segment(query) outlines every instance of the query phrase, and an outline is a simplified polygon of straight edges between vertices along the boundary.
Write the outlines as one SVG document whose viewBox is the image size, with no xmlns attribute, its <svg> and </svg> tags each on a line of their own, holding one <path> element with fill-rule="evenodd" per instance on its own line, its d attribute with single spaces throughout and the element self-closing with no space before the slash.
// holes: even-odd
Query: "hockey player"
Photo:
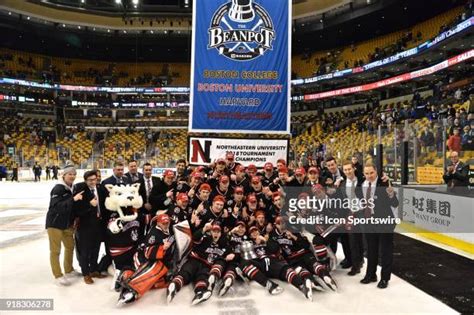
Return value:
<svg viewBox="0 0 474 315">
<path fill-rule="evenodd" d="M 192 301 L 192 306 L 206 301 L 211 297 L 213 286 L 220 277 L 225 267 L 225 262 L 233 260 L 234 254 L 230 253 L 226 239 L 222 235 L 222 230 L 220 225 L 207 223 L 202 230 L 198 230 L 193 234 L 194 246 L 189 255 L 189 259 L 181 268 L 178 273 L 173 279 L 167 289 L 167 300 L 169 304 L 182 287 L 194 280 L 194 286 L 195 296 Z M 212 235 L 206 235 L 208 231 Z"/>
<path fill-rule="evenodd" d="M 197 229 L 202 229 L 206 223 L 219 223 L 223 228 L 228 226 L 229 212 L 228 214 L 227 209 L 224 209 L 225 200 L 223 196 L 217 195 L 219 196 L 215 196 L 210 207 L 204 209 L 200 212 L 196 211 L 200 221 L 200 223 L 197 227 Z"/>
<path fill-rule="evenodd" d="M 200 212 L 209 205 L 209 197 L 211 190 L 210 184 L 204 183 L 200 185 L 198 190 L 198 194 L 194 195 L 194 196 L 191 201 L 190 206 L 193 210 L 197 210 Z"/>
<path fill-rule="evenodd" d="M 222 175 L 221 177 L 220 175 L 218 182 L 214 188 L 213 189 L 210 195 L 210 197 L 211 201 L 214 197 L 219 195 L 224 197 L 227 201 L 228 200 L 232 199 L 232 193 L 233 195 L 232 189 L 229 184 L 229 177 L 226 175 Z"/>
<path fill-rule="evenodd" d="M 311 250 L 311 245 L 307 238 L 300 233 L 290 231 L 287 227 L 286 220 L 281 217 L 277 217 L 275 221 L 275 229 L 270 234 L 270 240 L 277 242 L 280 246 L 281 251 L 283 256 L 291 267 L 295 268 L 295 270 L 303 268 L 302 269 L 299 274 L 304 278 L 308 276 L 310 272 L 313 276 L 315 281 L 319 283 L 323 282 L 328 287 L 335 292 L 338 289 L 335 281 L 330 275 L 326 265 L 319 263 Z"/>
<path fill-rule="evenodd" d="M 308 278 L 304 279 L 300 276 L 283 260 L 276 258 L 274 254 L 279 250 L 279 245 L 271 240 L 268 241 L 261 235 L 256 227 L 251 227 L 249 230 L 250 237 L 254 245 L 254 247 L 257 258 L 252 261 L 253 266 L 257 268 L 270 278 L 276 278 L 291 284 L 303 293 L 306 298 L 312 301 L 312 288 L 311 280 Z M 247 277 L 252 278 L 253 268 L 249 267 L 243 269 Z"/>
<path fill-rule="evenodd" d="M 239 271 L 237 271 L 241 262 L 240 255 L 240 248 L 243 241 L 247 239 L 246 232 L 246 226 L 243 221 L 239 221 L 231 231 L 227 234 L 228 242 L 231 251 L 235 256 L 233 260 L 227 263 L 225 272 L 223 278 L 223 284 L 219 291 L 219 296 L 224 296 L 228 291 L 234 282 Z"/>
<path fill-rule="evenodd" d="M 264 166 L 263 172 L 261 173 L 262 181 L 263 186 L 269 186 L 278 176 L 276 172 L 274 171 L 274 167 L 272 163 L 271 162 L 267 162 Z"/>
<path fill-rule="evenodd" d="M 243 187 L 245 195 L 249 192 L 249 180 L 245 172 L 245 167 L 241 165 L 237 165 L 235 168 L 235 174 L 230 175 L 231 181 L 231 186 L 235 188 L 236 187 L 238 186 Z"/>
<path fill-rule="evenodd" d="M 189 199 L 186 193 L 182 192 L 177 194 L 176 198 L 176 202 L 170 205 L 170 206 L 166 212 L 170 218 L 172 226 L 173 225 L 186 220 L 189 220 L 192 213 L 192 209 L 188 206 L 189 204 Z"/>
<path fill-rule="evenodd" d="M 260 234 L 260 235 L 264 236 L 267 240 L 269 234 L 273 228 L 272 224 L 267 222 L 266 218 L 265 213 L 264 211 L 259 210 L 255 212 L 255 219 L 253 222 L 252 227 L 256 227 Z"/>
<path fill-rule="evenodd" d="M 118 279 L 119 284 L 122 288 L 117 306 L 131 303 L 137 300 L 152 288 L 160 288 L 165 287 L 165 277 L 168 271 L 172 267 L 172 263 L 174 248 L 174 237 L 170 229 L 170 217 L 166 214 L 160 214 L 153 218 L 151 222 L 152 226 L 145 239 L 134 256 L 134 269 L 124 269 Z"/>
</svg>

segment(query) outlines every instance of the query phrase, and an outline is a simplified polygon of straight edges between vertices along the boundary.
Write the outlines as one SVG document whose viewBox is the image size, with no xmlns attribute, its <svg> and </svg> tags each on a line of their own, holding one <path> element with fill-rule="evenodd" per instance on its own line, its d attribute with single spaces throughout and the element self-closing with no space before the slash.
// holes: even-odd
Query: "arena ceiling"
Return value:
<svg viewBox="0 0 474 315">
<path fill-rule="evenodd" d="M 117 16 L 113 15 L 85 14 L 81 11 L 60 9 L 51 7 L 51 1 L 78 3 L 83 0 L 32 0 L 28 1 L 2 0 L 0 4 L 0 31 L 2 35 L 2 47 L 64 57 L 121 61 L 177 61 L 188 62 L 190 58 L 191 38 L 191 29 L 190 8 L 184 8 L 179 12 L 135 16 L 131 14 Z M 348 2 L 344 0 L 295 0 L 294 11 L 308 12 L 315 9 L 309 16 L 302 14 L 293 22 L 293 53 L 333 49 L 409 27 L 459 5 L 462 0 L 430 0 L 430 7 L 423 1 L 397 0 L 359 0 Z M 139 2 L 143 5 L 172 7 L 172 3 L 184 3 L 184 0 L 147 0 L 152 2 Z M 109 0 L 84 0 L 87 5 L 109 3 Z M 48 12 L 55 11 L 55 16 L 47 18 L 42 17 Z"/>
</svg>

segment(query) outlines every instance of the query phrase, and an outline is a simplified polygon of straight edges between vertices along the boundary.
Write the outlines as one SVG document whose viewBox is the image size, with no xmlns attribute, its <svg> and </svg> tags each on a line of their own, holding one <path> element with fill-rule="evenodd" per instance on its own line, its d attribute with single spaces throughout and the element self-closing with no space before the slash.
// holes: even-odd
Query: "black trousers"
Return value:
<svg viewBox="0 0 474 315">
<path fill-rule="evenodd" d="M 348 238 L 350 249 L 351 261 L 354 268 L 357 268 L 362 265 L 363 261 L 364 248 L 363 241 L 363 234 L 358 227 L 353 227 L 354 230 L 348 233 Z"/>
<path fill-rule="evenodd" d="M 184 286 L 194 281 L 194 289 L 195 293 L 207 290 L 209 284 L 208 279 L 210 275 L 211 266 L 205 265 L 202 261 L 192 258 L 190 258 L 181 268 L 178 273 L 173 280 L 177 285 L 178 291 Z"/>
<path fill-rule="evenodd" d="M 366 276 L 371 277 L 376 276 L 376 270 L 378 262 L 379 253 L 381 257 L 381 280 L 390 280 L 391 275 L 391 271 L 393 263 L 393 233 L 366 233 L 366 237 L 368 249 L 368 261 L 366 273 Z"/>
<path fill-rule="evenodd" d="M 340 227 L 326 237 L 330 247 L 334 254 L 336 254 L 338 245 L 338 241 L 340 241 L 343 249 L 344 257 L 348 262 L 352 264 L 352 260 L 351 249 L 349 240 L 349 236 L 347 232 L 339 232 L 344 228 Z"/>
<path fill-rule="evenodd" d="M 82 273 L 84 276 L 94 272 L 98 271 L 98 258 L 100 247 L 100 237 L 92 237 L 99 232 L 91 229 L 82 229 L 75 232 L 75 237 L 77 256 Z"/>
</svg>

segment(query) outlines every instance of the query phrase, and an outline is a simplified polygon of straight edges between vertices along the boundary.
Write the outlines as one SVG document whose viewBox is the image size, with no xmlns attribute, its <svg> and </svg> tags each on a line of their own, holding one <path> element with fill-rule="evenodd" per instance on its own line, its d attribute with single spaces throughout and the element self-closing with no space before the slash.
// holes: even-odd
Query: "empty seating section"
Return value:
<svg viewBox="0 0 474 315">
<path fill-rule="evenodd" d="M 64 84 L 79 85 L 100 85 L 109 84 L 120 86 L 158 86 L 162 85 L 179 86 L 189 86 L 190 69 L 188 63 L 135 63 L 113 62 L 90 60 L 73 59 L 41 55 L 1 48 L 0 51 L 0 75 L 7 77 L 15 77 L 25 79 L 38 80 L 42 81 L 46 79 Z"/>
</svg>

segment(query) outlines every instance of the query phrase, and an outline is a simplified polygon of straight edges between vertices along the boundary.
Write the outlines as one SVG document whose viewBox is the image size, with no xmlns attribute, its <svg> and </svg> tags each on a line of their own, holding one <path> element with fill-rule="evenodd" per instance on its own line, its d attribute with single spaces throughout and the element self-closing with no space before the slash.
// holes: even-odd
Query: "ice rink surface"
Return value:
<svg viewBox="0 0 474 315">
<path fill-rule="evenodd" d="M 218 298 L 216 294 L 206 303 L 194 307 L 190 306 L 193 295 L 192 289 L 189 285 L 181 290 L 170 305 L 166 305 L 164 289 L 151 291 L 134 304 L 121 308 L 114 307 L 119 294 L 109 290 L 112 278 L 97 279 L 93 285 L 86 285 L 79 276 L 75 278 L 72 285 L 68 287 L 59 287 L 55 285 L 49 264 L 49 253 L 47 236 L 44 229 L 44 223 L 49 201 L 49 192 L 55 183 L 50 181 L 38 183 L 29 182 L 23 183 L 0 182 L 0 299 L 25 298 L 54 299 L 54 312 L 48 311 L 36 312 L 40 314 L 64 314 L 68 313 L 81 314 L 99 313 L 104 314 L 119 314 L 123 313 L 138 314 L 150 313 L 157 314 L 220 314 L 319 314 L 336 313 L 379 314 L 383 313 L 402 314 L 448 314 L 457 312 L 408 283 L 393 275 L 388 289 L 382 290 L 377 288 L 375 283 L 364 285 L 358 283 L 364 273 L 351 277 L 346 275 L 347 270 L 338 269 L 332 272 L 339 286 L 339 292 L 313 292 L 314 302 L 307 301 L 300 292 L 291 286 L 282 284 L 285 290 L 281 295 L 271 296 L 262 288 L 256 284 L 236 284 L 225 298 Z M 10 313 L 14 314 L 25 313 L 34 315 L 34 311 Z M 76 260 L 73 267 L 80 270 Z M 3 314 L 11 312 L 0 311 Z"/>
</svg>

